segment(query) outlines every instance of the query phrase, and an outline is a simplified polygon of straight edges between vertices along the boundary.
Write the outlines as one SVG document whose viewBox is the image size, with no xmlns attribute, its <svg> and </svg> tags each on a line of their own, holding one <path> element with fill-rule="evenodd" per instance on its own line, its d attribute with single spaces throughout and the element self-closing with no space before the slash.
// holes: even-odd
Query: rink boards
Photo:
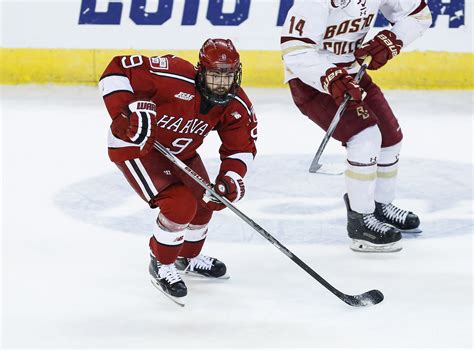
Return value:
<svg viewBox="0 0 474 350">
<path fill-rule="evenodd" d="M 142 54 L 148 56 L 162 55 L 168 53 L 174 54 L 193 62 L 197 62 L 197 50 L 124 50 L 52 49 L 1 49 L 2 64 L 0 68 L 0 84 L 42 83 L 87 84 L 95 84 L 110 60 L 116 55 L 131 54 Z M 380 86 L 387 88 L 410 89 L 474 89 L 474 69 L 472 63 L 474 59 L 474 54 L 470 53 L 436 52 L 431 51 L 423 52 L 414 51 L 402 53 L 382 70 L 371 72 L 371 75 Z M 254 87 L 283 87 L 283 68 L 280 51 L 270 51 L 242 50 L 241 54 L 243 67 L 243 85 Z"/>
<path fill-rule="evenodd" d="M 283 87 L 283 68 L 280 49 L 280 32 L 288 10 L 293 6 L 294 0 L 83 0 L 3 0 L 0 9 L 2 17 L 2 44 L 0 50 L 0 84 L 47 83 L 80 84 L 95 84 L 112 56 L 127 54 L 141 54 L 152 56 L 170 53 L 177 55 L 196 63 L 199 46 L 209 37 L 231 38 L 241 53 L 244 71 L 244 85 L 254 87 Z M 432 15 L 433 25 L 422 37 L 403 49 L 402 53 L 381 70 L 371 73 L 377 83 L 386 88 L 435 89 L 473 89 L 474 61 L 472 42 L 472 28 L 473 8 L 471 0 L 427 0 Z M 387 20 L 379 13 L 367 38 L 388 25 Z"/>
</svg>

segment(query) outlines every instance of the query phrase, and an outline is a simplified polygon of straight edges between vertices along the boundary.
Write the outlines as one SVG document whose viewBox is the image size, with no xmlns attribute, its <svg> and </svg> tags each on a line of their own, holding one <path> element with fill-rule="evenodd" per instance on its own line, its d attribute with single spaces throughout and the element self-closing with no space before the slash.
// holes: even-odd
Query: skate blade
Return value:
<svg viewBox="0 0 474 350">
<path fill-rule="evenodd" d="M 419 228 L 413 228 L 415 229 L 404 230 L 400 230 L 401 233 L 404 234 L 402 233 L 415 234 L 422 233 L 423 231 Z"/>
<path fill-rule="evenodd" d="M 400 245 L 399 241 L 385 244 L 374 244 L 366 241 L 353 239 L 353 241 L 350 247 L 353 251 L 359 252 L 378 253 L 384 253 L 397 252 L 403 249 L 401 245 Z"/>
<path fill-rule="evenodd" d="M 230 275 L 226 273 L 225 275 L 219 277 L 215 277 L 205 276 L 203 275 L 192 271 L 188 271 L 178 270 L 178 273 L 183 276 L 185 276 L 194 277 L 199 279 L 214 280 L 226 280 L 230 278 Z"/>
<path fill-rule="evenodd" d="M 167 297 L 171 300 L 176 304 L 184 308 L 185 304 L 186 297 L 175 297 L 170 295 L 163 290 L 161 286 L 156 280 L 152 278 L 151 281 L 152 284 L 161 292 Z"/>
<path fill-rule="evenodd" d="M 344 174 L 345 170 L 345 165 L 341 164 L 327 163 L 329 164 L 324 164 L 320 166 L 317 170 L 312 171 L 310 170 L 311 173 L 314 173 L 324 175 L 336 175 L 336 176 Z"/>
</svg>

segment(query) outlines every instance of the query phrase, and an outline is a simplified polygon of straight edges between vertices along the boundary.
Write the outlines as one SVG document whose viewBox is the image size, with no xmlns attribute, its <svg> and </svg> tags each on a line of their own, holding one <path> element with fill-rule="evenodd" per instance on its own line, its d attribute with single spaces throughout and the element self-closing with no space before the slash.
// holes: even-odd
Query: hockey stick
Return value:
<svg viewBox="0 0 474 350">
<path fill-rule="evenodd" d="M 212 186 L 203 179 L 193 170 L 180 160 L 161 144 L 156 141 L 153 146 L 169 160 L 189 176 L 195 180 L 198 184 L 214 196 L 223 204 L 254 229 L 284 254 L 341 300 L 349 305 L 358 307 L 376 304 L 380 303 L 384 298 L 383 294 L 378 290 L 371 290 L 362 294 L 356 295 L 348 295 L 341 292 L 330 284 L 277 240 L 273 236 L 238 209 L 226 198 L 221 196 L 214 191 Z"/>
<path fill-rule="evenodd" d="M 351 98 L 349 94 L 346 94 L 343 103 L 339 106 L 333 119 L 311 163 L 309 170 L 310 173 L 315 173 L 323 166 L 319 162 L 321 156 L 329 140 L 332 136 L 342 116 L 345 111 L 347 106 L 350 99 Z M 367 56 L 364 61 L 361 67 L 353 80 L 357 83 L 359 83 L 365 72 L 365 71 L 371 60 L 371 56 Z M 341 173 L 334 173 L 339 175 L 343 173 Z"/>
</svg>

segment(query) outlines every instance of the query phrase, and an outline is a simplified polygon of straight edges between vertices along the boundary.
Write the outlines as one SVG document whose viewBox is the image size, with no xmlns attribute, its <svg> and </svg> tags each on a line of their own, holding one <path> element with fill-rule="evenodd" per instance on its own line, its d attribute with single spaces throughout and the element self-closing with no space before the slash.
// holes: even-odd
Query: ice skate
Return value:
<svg viewBox="0 0 474 350">
<path fill-rule="evenodd" d="M 175 264 L 177 268 L 181 273 L 195 276 L 211 278 L 223 279 L 227 279 L 230 277 L 227 273 L 226 265 L 218 259 L 199 254 L 199 255 L 193 258 L 188 258 L 180 257 L 176 260 Z"/>
<path fill-rule="evenodd" d="M 150 255 L 149 273 L 152 277 L 151 281 L 154 286 L 177 304 L 181 306 L 185 306 L 185 297 L 187 294 L 187 288 L 184 282 L 181 278 L 174 264 L 164 265 L 159 262 L 153 255 Z"/>
<path fill-rule="evenodd" d="M 360 252 L 393 252 L 400 251 L 402 248 L 399 242 L 401 239 L 401 232 L 396 228 L 377 219 L 373 213 L 367 214 L 363 214 L 352 211 L 347 194 L 344 194 L 344 200 L 346 205 L 348 222 L 347 227 L 348 235 L 353 241 L 351 245 L 352 250 Z"/>
<path fill-rule="evenodd" d="M 392 204 L 386 204 L 375 202 L 376 207 L 375 211 L 375 215 L 378 220 L 382 221 L 391 225 L 399 229 L 403 233 L 420 233 L 423 231 L 419 228 L 420 222 L 419 217 L 415 214 L 413 212 L 404 210 L 397 207 Z"/>
</svg>

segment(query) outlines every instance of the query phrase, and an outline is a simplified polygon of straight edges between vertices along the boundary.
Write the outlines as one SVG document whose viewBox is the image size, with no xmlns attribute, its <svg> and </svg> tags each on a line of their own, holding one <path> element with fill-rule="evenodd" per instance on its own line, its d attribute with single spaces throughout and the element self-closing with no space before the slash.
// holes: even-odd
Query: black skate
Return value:
<svg viewBox="0 0 474 350">
<path fill-rule="evenodd" d="M 390 224 L 395 227 L 399 229 L 403 233 L 421 233 L 422 231 L 419 227 L 420 221 L 417 215 L 412 212 L 401 209 L 391 204 L 386 204 L 375 202 L 376 209 L 375 210 L 375 215 L 377 219 L 386 223 Z"/>
<path fill-rule="evenodd" d="M 184 306 L 185 297 L 187 294 L 187 288 L 184 282 L 181 278 L 174 264 L 164 265 L 159 262 L 153 255 L 150 255 L 151 260 L 149 266 L 149 272 L 152 277 L 151 282 L 157 289 L 161 291 L 172 300 L 180 306 Z"/>
<path fill-rule="evenodd" d="M 348 222 L 347 227 L 348 235 L 353 241 L 350 248 L 355 251 L 366 252 L 393 252 L 400 251 L 402 248 L 399 242 L 401 239 L 401 232 L 396 228 L 377 219 L 373 213 L 369 214 L 363 214 L 352 211 L 347 194 L 344 194 L 344 200 L 346 205 Z"/>
<path fill-rule="evenodd" d="M 191 258 L 178 257 L 175 263 L 178 270 L 183 273 L 195 276 L 222 279 L 227 279 L 231 276 L 227 275 L 226 265 L 218 259 L 199 254 L 197 257 Z"/>
</svg>

